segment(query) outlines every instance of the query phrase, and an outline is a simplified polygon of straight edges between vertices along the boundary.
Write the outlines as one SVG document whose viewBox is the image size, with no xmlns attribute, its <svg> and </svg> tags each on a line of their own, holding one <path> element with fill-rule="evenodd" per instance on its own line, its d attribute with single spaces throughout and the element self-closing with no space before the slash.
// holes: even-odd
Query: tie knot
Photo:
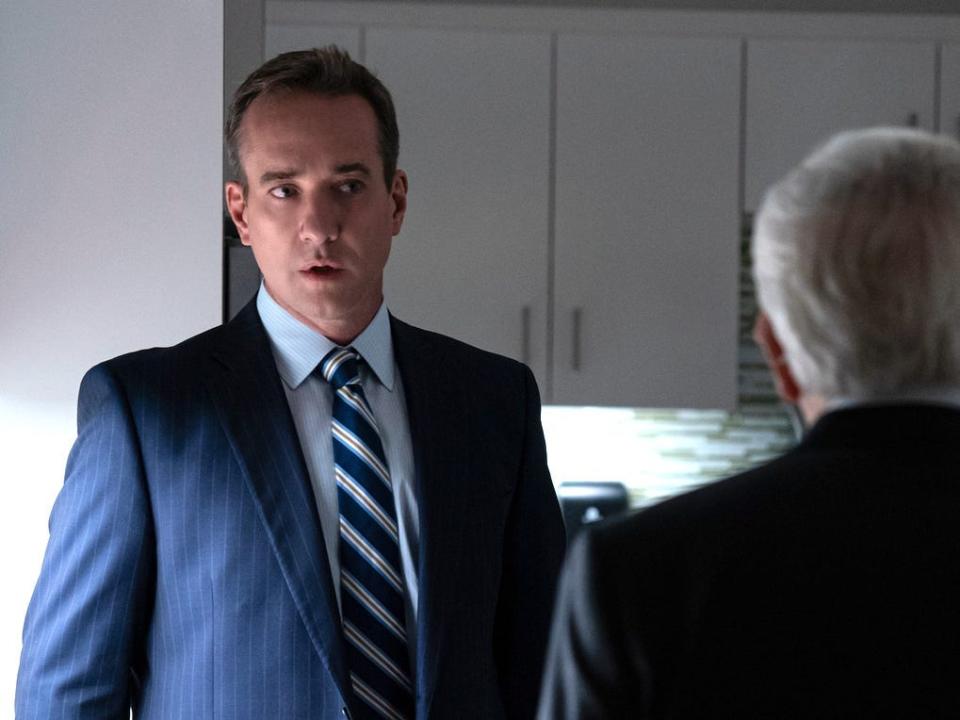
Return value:
<svg viewBox="0 0 960 720">
<path fill-rule="evenodd" d="M 352 347 L 344 348 L 337 347 L 330 351 L 319 364 L 320 371 L 324 379 L 331 384 L 335 391 L 345 386 L 360 383 L 359 368 L 360 356 Z"/>
</svg>

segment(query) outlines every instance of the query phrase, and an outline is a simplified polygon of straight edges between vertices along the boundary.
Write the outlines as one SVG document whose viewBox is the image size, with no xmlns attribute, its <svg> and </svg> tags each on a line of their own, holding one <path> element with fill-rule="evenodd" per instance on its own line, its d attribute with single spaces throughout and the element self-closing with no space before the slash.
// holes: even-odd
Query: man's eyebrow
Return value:
<svg viewBox="0 0 960 720">
<path fill-rule="evenodd" d="M 300 174 L 300 170 L 293 168 L 285 168 L 281 169 L 265 171 L 260 177 L 259 180 L 261 184 L 265 184 L 279 180 L 286 180 L 294 177 Z"/>
<path fill-rule="evenodd" d="M 340 174 L 359 173 L 368 176 L 372 175 L 371 174 L 369 167 L 365 164 L 361 162 L 357 162 L 353 163 L 343 164 L 335 167 L 335 173 Z"/>
</svg>

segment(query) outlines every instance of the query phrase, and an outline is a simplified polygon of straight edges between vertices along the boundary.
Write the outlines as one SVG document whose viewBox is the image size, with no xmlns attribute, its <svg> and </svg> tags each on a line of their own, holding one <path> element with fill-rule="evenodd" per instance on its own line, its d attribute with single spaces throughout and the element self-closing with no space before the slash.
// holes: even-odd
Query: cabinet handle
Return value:
<svg viewBox="0 0 960 720">
<path fill-rule="evenodd" d="M 919 116 L 917 112 L 913 112 L 908 115 L 907 119 L 907 123 L 908 127 L 917 128 L 919 127 Z"/>
<path fill-rule="evenodd" d="M 530 306 L 526 305 L 522 307 L 522 334 L 521 357 L 523 363 L 529 366 L 530 362 L 530 337 L 531 315 L 531 310 Z"/>
<path fill-rule="evenodd" d="M 581 368 L 581 336 L 582 314 L 582 309 L 578 307 L 573 309 L 572 314 L 572 329 L 573 333 L 572 352 L 572 369 L 579 372 Z"/>
<path fill-rule="evenodd" d="M 956 130 L 957 138 L 960 139 L 960 115 L 958 115 L 956 121 Z"/>
</svg>

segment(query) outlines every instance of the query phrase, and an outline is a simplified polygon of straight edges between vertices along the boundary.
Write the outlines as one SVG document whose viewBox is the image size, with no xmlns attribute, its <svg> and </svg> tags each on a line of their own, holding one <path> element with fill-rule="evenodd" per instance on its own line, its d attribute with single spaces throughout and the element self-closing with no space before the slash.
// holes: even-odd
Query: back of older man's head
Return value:
<svg viewBox="0 0 960 720">
<path fill-rule="evenodd" d="M 908 392 L 914 388 L 960 384 L 960 143 L 916 130 L 880 128 L 837 134 L 767 192 L 756 218 L 753 252 L 758 299 L 782 345 L 791 373 L 805 392 L 828 398 L 868 399 Z"/>
</svg>

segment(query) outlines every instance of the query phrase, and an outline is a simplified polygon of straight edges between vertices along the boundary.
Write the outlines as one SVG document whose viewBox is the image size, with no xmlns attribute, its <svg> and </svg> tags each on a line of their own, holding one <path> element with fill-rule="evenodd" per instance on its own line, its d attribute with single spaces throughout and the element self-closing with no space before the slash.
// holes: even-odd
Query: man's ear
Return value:
<svg viewBox="0 0 960 720">
<path fill-rule="evenodd" d="M 238 182 L 234 181 L 230 181 L 225 184 L 225 199 L 227 208 L 231 218 L 238 231 L 240 239 L 243 245 L 250 245 L 249 232 L 249 227 L 246 218 L 246 205 L 244 187 Z"/>
<path fill-rule="evenodd" d="M 395 236 L 399 234 L 404 219 L 407 206 L 407 200 L 408 180 L 404 170 L 396 169 L 393 180 L 391 184 L 390 193 L 393 204 L 392 223 L 392 235 Z"/>
<path fill-rule="evenodd" d="M 767 315 L 761 311 L 757 317 L 753 333 L 754 340 L 762 350 L 765 360 L 773 376 L 778 394 L 782 400 L 791 405 L 797 404 L 801 398 L 802 392 L 795 379 L 787 363 L 782 346 Z"/>
</svg>

